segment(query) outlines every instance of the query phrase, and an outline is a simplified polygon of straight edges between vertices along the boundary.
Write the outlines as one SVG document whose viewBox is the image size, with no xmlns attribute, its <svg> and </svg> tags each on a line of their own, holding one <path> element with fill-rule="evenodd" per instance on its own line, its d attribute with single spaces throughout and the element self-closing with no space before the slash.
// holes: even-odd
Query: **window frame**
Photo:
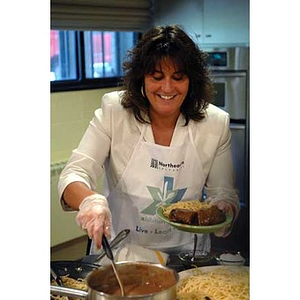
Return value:
<svg viewBox="0 0 300 300">
<path fill-rule="evenodd" d="M 122 76 L 109 77 L 97 78 L 86 78 L 85 73 L 85 68 L 84 45 L 84 31 L 76 31 L 75 33 L 76 53 L 76 57 L 77 69 L 76 73 L 77 79 L 50 81 L 50 89 L 51 93 L 56 92 L 71 91 L 82 90 L 103 88 L 114 87 L 120 87 L 122 84 Z M 141 39 L 141 33 L 137 33 L 137 40 Z"/>
</svg>

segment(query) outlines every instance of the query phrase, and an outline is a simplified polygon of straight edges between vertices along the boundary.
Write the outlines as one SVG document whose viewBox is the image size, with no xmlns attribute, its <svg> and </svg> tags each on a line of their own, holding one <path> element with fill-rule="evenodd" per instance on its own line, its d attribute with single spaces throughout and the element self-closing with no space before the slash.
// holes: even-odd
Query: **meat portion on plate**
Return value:
<svg viewBox="0 0 300 300">
<path fill-rule="evenodd" d="M 176 208 L 171 210 L 169 217 L 170 221 L 184 224 L 200 226 L 205 226 L 214 225 L 222 223 L 226 220 L 226 216 L 223 211 L 222 211 L 216 206 L 212 206 L 208 208 L 199 209 L 198 211 L 194 211 L 186 209 Z"/>
<path fill-rule="evenodd" d="M 182 209 L 179 208 L 171 210 L 169 217 L 169 220 L 173 222 L 176 222 L 191 225 L 198 225 L 198 221 L 197 220 L 198 218 L 197 213 L 196 211 L 192 211 L 187 209 Z"/>
<path fill-rule="evenodd" d="M 213 206 L 208 209 L 200 209 L 198 212 L 198 225 L 204 226 L 213 225 L 219 224 L 224 222 L 226 219 L 226 217 L 224 213 L 216 206 Z"/>
</svg>

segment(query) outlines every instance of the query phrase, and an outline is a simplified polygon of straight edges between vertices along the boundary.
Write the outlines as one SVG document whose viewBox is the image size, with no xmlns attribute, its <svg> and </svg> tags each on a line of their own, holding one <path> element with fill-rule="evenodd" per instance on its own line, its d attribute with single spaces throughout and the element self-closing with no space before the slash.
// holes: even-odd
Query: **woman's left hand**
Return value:
<svg viewBox="0 0 300 300">
<path fill-rule="evenodd" d="M 235 217 L 235 210 L 234 206 L 224 200 L 220 200 L 214 203 L 215 207 L 216 206 L 227 215 L 229 215 L 233 217 L 233 220 L 229 225 L 225 226 L 219 230 L 214 233 L 216 237 L 227 237 L 230 233 L 232 229 L 234 223 Z"/>
</svg>

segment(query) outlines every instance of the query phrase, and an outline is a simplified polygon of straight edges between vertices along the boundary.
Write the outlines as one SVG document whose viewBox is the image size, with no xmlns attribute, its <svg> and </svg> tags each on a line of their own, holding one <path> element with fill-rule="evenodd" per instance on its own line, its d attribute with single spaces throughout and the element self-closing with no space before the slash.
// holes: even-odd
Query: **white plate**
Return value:
<svg viewBox="0 0 300 300">
<path fill-rule="evenodd" d="M 186 277 L 189 276 L 193 275 L 197 275 L 197 269 L 199 269 L 203 272 L 210 272 L 214 271 L 218 269 L 225 269 L 234 272 L 238 272 L 242 270 L 249 270 L 249 267 L 247 266 L 206 266 L 208 267 L 204 267 L 194 268 L 179 272 L 179 280 L 181 280 Z"/>
</svg>

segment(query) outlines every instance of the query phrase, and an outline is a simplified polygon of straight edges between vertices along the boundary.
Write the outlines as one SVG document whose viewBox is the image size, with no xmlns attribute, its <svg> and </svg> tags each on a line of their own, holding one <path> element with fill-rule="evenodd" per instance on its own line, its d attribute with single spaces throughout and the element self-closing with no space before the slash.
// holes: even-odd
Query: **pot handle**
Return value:
<svg viewBox="0 0 300 300">
<path fill-rule="evenodd" d="M 88 293 L 89 292 L 77 289 L 63 287 L 54 285 L 50 285 L 50 290 L 51 294 L 56 295 L 74 297 L 83 299 L 87 299 Z"/>
</svg>

